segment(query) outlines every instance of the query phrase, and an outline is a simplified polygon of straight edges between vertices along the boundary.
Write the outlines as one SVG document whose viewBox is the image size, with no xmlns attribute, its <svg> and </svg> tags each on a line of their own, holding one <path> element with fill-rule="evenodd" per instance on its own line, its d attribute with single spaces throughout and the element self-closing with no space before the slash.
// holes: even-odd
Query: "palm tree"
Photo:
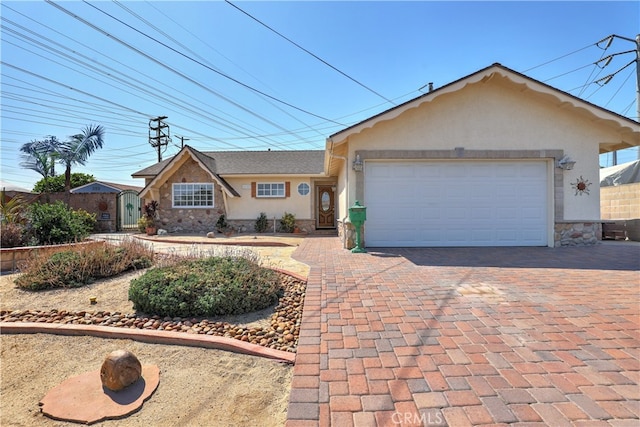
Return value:
<svg viewBox="0 0 640 427">
<path fill-rule="evenodd" d="M 82 131 L 82 133 L 71 136 L 69 140 L 58 144 L 55 150 L 56 157 L 65 167 L 65 191 L 67 194 L 67 204 L 69 203 L 71 184 L 71 167 L 76 164 L 84 165 L 91 154 L 98 149 L 102 148 L 104 140 L 104 128 L 99 125 L 88 125 Z"/>
<path fill-rule="evenodd" d="M 20 151 L 25 154 L 21 156 L 23 160 L 19 165 L 25 168 L 36 172 L 46 179 L 46 178 L 55 176 L 55 156 L 56 150 L 60 143 L 55 136 L 49 136 L 42 140 L 34 140 L 21 146 Z"/>
</svg>

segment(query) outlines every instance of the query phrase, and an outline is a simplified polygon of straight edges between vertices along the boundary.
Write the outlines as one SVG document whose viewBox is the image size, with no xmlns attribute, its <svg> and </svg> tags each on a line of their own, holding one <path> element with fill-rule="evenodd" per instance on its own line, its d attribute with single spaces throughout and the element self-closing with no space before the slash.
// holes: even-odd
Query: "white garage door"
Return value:
<svg viewBox="0 0 640 427">
<path fill-rule="evenodd" d="M 407 247 L 416 246 L 431 247 L 454 246 L 547 246 L 547 222 L 548 202 L 547 165 L 545 161 L 487 161 L 377 162 L 367 161 L 365 168 L 365 198 L 364 203 L 367 208 L 367 220 L 365 224 L 365 244 L 370 247 Z"/>
</svg>

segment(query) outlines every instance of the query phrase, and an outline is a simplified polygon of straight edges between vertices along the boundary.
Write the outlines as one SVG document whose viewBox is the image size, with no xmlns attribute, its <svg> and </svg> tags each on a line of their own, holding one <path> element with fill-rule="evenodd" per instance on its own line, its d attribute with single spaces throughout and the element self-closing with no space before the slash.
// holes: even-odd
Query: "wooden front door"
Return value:
<svg viewBox="0 0 640 427">
<path fill-rule="evenodd" d="M 335 199 L 334 192 L 331 185 L 323 185 L 316 187 L 317 224 L 318 228 L 335 228 Z"/>
</svg>

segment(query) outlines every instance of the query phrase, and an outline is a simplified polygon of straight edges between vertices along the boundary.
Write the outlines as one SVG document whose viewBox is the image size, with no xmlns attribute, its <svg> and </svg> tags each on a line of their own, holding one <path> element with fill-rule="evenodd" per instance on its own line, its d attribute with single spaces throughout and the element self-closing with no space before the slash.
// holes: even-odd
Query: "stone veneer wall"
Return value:
<svg viewBox="0 0 640 427">
<path fill-rule="evenodd" d="M 355 227 L 348 221 L 338 220 L 337 223 L 338 236 L 342 244 L 343 248 L 347 249 L 351 249 L 355 247 L 356 235 L 355 231 Z M 364 233 L 362 233 L 362 237 L 364 241 L 364 238 Z M 363 241 L 363 247 L 364 243 Z"/>
<path fill-rule="evenodd" d="M 555 247 L 562 246 L 593 245 L 599 241 L 602 235 L 602 225 L 598 222 L 568 222 L 558 222 L 555 224 L 554 239 L 554 243 Z"/>
<path fill-rule="evenodd" d="M 160 223 L 159 228 L 165 229 L 170 233 L 186 232 L 191 233 L 206 233 L 215 230 L 215 225 L 221 215 L 225 213 L 224 201 L 221 187 L 194 161 L 190 159 L 181 166 L 160 189 L 159 211 Z M 172 208 L 172 183 L 214 183 L 214 206 L 210 208 Z"/>
<path fill-rule="evenodd" d="M 562 223 L 556 223 L 554 235 L 554 247 L 565 246 L 592 245 L 598 242 L 602 233 L 601 223 L 597 222 L 566 222 Z M 355 229 L 349 222 L 338 221 L 338 235 L 345 249 L 350 249 L 355 247 Z"/>
<path fill-rule="evenodd" d="M 256 219 L 246 220 L 227 220 L 227 223 L 235 229 L 241 232 L 254 233 L 255 230 Z M 296 224 L 300 229 L 301 232 L 305 233 L 312 234 L 316 231 L 315 226 L 315 220 L 302 220 L 296 219 Z M 267 220 L 268 225 L 264 234 L 273 233 L 274 222 L 272 218 Z M 276 219 L 276 233 L 278 230 L 280 219 Z"/>
</svg>

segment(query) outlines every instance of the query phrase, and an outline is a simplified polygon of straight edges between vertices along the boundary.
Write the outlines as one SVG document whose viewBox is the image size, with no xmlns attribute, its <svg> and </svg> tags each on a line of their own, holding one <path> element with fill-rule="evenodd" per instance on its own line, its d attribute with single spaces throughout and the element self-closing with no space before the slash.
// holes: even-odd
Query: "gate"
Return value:
<svg viewBox="0 0 640 427">
<path fill-rule="evenodd" d="M 137 230 L 138 226 L 138 221 L 140 217 L 140 212 L 141 202 L 137 192 L 132 190 L 125 190 L 117 196 L 117 227 L 118 231 L 133 230 Z"/>
</svg>

